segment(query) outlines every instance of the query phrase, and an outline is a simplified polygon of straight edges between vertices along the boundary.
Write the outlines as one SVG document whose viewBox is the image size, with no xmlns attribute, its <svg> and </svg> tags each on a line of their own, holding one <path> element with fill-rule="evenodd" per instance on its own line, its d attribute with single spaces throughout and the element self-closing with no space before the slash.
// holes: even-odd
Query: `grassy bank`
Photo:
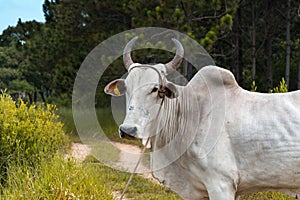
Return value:
<svg viewBox="0 0 300 200">
<path fill-rule="evenodd" d="M 33 169 L 29 167 L 11 166 L 9 169 L 9 176 L 6 187 L 2 188 L 2 192 L 0 199 L 7 200 L 25 200 L 29 199 L 34 200 L 46 199 L 51 200 L 57 200 L 68 199 L 73 200 L 77 199 L 96 200 L 108 200 L 113 199 L 112 193 L 122 193 L 130 174 L 115 170 L 98 163 L 88 162 L 78 163 L 71 159 L 67 160 L 58 155 L 49 160 L 44 160 L 38 169 Z M 171 192 L 164 187 L 154 183 L 140 176 L 135 175 L 126 195 L 126 198 L 137 200 L 162 200 L 169 199 L 173 200 L 180 199 L 177 195 Z M 262 192 L 251 195 L 242 196 L 240 200 L 291 200 L 293 199 L 280 193 L 260 193 Z"/>
</svg>

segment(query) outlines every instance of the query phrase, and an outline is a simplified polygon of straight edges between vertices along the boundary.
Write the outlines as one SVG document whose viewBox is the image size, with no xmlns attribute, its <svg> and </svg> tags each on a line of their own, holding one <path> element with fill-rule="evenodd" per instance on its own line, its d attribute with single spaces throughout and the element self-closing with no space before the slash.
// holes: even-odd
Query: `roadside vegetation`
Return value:
<svg viewBox="0 0 300 200">
<path fill-rule="evenodd" d="M 83 199 L 108 200 L 113 199 L 112 193 L 122 193 L 130 174 L 118 171 L 97 163 L 89 162 L 78 163 L 71 159 L 67 160 L 58 155 L 49 160 L 44 160 L 36 170 L 29 167 L 23 167 L 15 166 L 10 169 L 7 186 L 2 191 L 2 199 L 12 200 L 13 199 L 30 199 L 34 200 L 43 199 Z M 127 193 L 126 198 L 133 199 L 180 199 L 173 193 L 172 193 L 165 188 L 148 180 L 139 176 L 135 176 Z"/>
<path fill-rule="evenodd" d="M 90 157 L 84 162 L 77 162 L 71 158 L 66 159 L 65 154 L 70 142 L 64 132 L 67 132 L 71 134 L 70 140 L 79 141 L 72 120 L 71 109 L 62 109 L 58 112 L 64 114 L 60 118 L 55 107 L 51 105 L 27 105 L 21 101 L 16 102 L 8 95 L 4 93 L 0 95 L 0 157 L 1 161 L 0 186 L 0 199 L 8 200 L 21 199 L 84 199 L 101 199 L 106 200 L 113 199 L 113 193 L 121 193 L 125 186 L 130 174 L 115 170 L 96 162 L 94 158 Z M 169 191 L 165 188 L 148 180 L 139 176 L 135 176 L 129 189 L 127 197 L 137 199 L 179 199 L 176 194 Z M 107 133 L 115 133 L 114 126 L 110 124 L 112 126 L 104 126 Z M 106 110 L 98 111 L 99 116 L 105 116 Z M 109 156 L 113 157 L 119 152 L 110 152 Z M 61 120 L 65 122 L 65 126 L 59 121 Z M 106 120 L 113 121 L 106 117 Z"/>
</svg>

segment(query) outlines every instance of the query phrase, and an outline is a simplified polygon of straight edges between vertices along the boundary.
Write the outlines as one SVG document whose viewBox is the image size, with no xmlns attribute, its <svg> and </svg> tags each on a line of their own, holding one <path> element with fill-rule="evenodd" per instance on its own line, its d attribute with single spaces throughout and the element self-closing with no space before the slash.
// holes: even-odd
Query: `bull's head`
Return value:
<svg viewBox="0 0 300 200">
<path fill-rule="evenodd" d="M 156 120 L 160 111 L 165 98 L 172 99 L 178 96 L 177 86 L 172 83 L 167 81 L 166 76 L 170 71 L 174 71 L 180 66 L 184 52 L 182 45 L 178 40 L 172 39 L 176 46 L 176 55 L 171 61 L 166 64 L 156 64 L 152 65 L 144 64 L 134 63 L 131 57 L 131 50 L 132 46 L 137 39 L 137 36 L 127 43 L 123 53 L 123 60 L 128 73 L 127 79 L 118 79 L 111 82 L 105 87 L 105 93 L 116 96 L 126 95 L 126 116 L 124 122 L 120 125 L 119 130 L 120 137 L 124 137 L 128 136 L 143 139 L 143 143 L 145 143 L 146 139 L 154 134 L 153 132 Z"/>
</svg>

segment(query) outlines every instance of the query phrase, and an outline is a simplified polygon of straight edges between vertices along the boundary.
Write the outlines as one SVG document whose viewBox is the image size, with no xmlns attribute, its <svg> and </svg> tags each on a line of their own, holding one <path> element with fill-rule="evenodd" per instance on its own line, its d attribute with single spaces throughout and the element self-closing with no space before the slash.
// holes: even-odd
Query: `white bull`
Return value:
<svg viewBox="0 0 300 200">
<path fill-rule="evenodd" d="M 105 93 L 117 96 L 126 94 L 126 116 L 124 122 L 119 128 L 121 137 L 129 136 L 145 140 L 150 137 L 153 153 L 152 160 L 153 174 L 158 180 L 185 199 L 235 200 L 242 194 L 259 191 L 281 191 L 296 197 L 300 190 L 300 91 L 278 94 L 265 94 L 249 92 L 239 87 L 230 71 L 214 66 L 208 66 L 201 69 L 186 86 L 179 86 L 167 81 L 166 74 L 180 65 L 183 55 L 183 47 L 177 40 L 173 40 L 177 47 L 176 55 L 172 61 L 166 64 L 144 65 L 133 63 L 130 54 L 131 46 L 137 38 L 133 38 L 124 49 L 124 58 L 125 66 L 129 72 L 128 76 L 125 80 L 119 79 L 112 82 L 106 86 Z"/>
</svg>

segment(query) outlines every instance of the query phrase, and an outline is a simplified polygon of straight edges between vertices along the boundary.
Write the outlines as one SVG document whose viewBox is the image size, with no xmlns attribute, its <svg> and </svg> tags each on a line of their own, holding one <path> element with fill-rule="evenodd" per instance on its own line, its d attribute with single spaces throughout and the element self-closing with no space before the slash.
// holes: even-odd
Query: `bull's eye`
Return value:
<svg viewBox="0 0 300 200">
<path fill-rule="evenodd" d="M 152 93 L 154 93 L 158 91 L 158 88 L 156 87 L 154 87 L 151 92 Z"/>
</svg>

